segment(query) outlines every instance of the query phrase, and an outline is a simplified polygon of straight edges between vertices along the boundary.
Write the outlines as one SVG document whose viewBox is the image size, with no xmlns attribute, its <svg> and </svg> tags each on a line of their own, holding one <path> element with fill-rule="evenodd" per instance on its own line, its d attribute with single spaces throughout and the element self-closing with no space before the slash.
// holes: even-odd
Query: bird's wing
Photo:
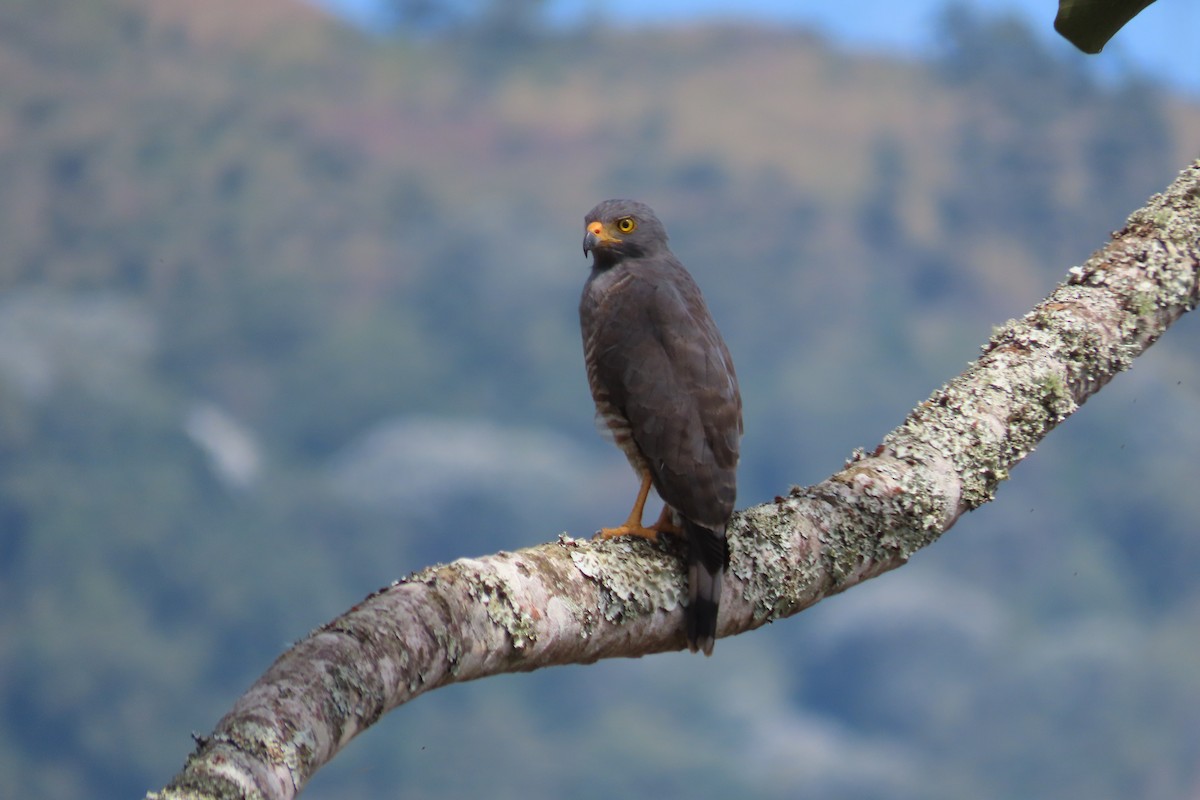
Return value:
<svg viewBox="0 0 1200 800">
<path fill-rule="evenodd" d="M 690 520 L 716 528 L 722 527 L 732 511 L 736 495 L 736 470 L 742 421 L 740 396 L 731 358 L 694 282 L 682 267 L 666 264 L 655 270 L 642 263 L 630 279 L 606 297 L 602 324 L 597 329 L 594 351 L 596 380 L 605 387 L 609 401 L 628 421 L 630 432 L 653 474 L 655 486 L 665 501 Z"/>
</svg>

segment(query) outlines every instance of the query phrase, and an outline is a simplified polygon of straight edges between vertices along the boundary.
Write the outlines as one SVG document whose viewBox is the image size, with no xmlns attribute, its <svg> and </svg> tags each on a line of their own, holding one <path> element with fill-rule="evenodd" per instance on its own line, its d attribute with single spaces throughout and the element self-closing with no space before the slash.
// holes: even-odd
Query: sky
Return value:
<svg viewBox="0 0 1200 800">
<path fill-rule="evenodd" d="M 934 22 L 947 0 L 818 0 L 659 0 L 651 4 L 638 0 L 548 0 L 552 18 L 564 22 L 597 17 L 616 24 L 663 23 L 724 19 L 776 22 L 818 29 L 833 41 L 850 48 L 923 56 L 934 46 Z M 1190 0 L 1160 0 L 1146 9 L 1110 41 L 1103 53 L 1090 58 L 1101 73 L 1119 74 L 1132 67 L 1200 100 L 1200 56 L 1195 43 L 1200 35 L 1200 4 Z M 1043 32 L 1050 45 L 1065 52 L 1075 50 L 1055 33 L 1052 26 L 1058 0 L 972 0 L 963 4 L 988 12 L 1017 14 L 1029 20 L 1034 30 Z M 308 0 L 368 28 L 377 17 L 383 0 Z"/>
</svg>

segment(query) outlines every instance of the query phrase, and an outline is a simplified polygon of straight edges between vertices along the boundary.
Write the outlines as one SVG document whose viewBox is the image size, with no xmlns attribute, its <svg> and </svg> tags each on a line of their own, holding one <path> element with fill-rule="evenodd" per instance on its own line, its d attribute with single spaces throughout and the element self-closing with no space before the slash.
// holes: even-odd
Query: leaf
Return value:
<svg viewBox="0 0 1200 800">
<path fill-rule="evenodd" d="M 1059 0 L 1059 10 L 1054 23 L 1055 30 L 1082 51 L 1089 54 L 1097 54 L 1117 31 L 1155 0 Z"/>
</svg>

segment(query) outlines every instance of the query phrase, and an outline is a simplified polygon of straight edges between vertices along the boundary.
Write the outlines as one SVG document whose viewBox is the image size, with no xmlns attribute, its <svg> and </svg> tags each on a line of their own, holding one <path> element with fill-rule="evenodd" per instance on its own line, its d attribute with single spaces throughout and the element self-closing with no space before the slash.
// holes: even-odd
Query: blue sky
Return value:
<svg viewBox="0 0 1200 800">
<path fill-rule="evenodd" d="M 812 0 L 660 0 L 651 4 L 640 0 L 549 0 L 553 17 L 566 21 L 592 16 L 609 19 L 616 24 L 679 22 L 721 18 L 775 22 L 814 27 L 847 47 L 921 55 L 933 44 L 933 23 L 946 0 Z M 1103 53 L 1091 59 L 1101 72 L 1118 72 L 1132 66 L 1200 99 L 1200 53 L 1196 43 L 1200 36 L 1200 4 L 1190 0 L 1162 0 L 1151 5 L 1111 41 Z M 1054 48 L 1073 49 L 1052 31 L 1058 0 L 975 0 L 966 4 L 994 13 L 1014 12 L 1030 20 L 1035 30 L 1043 31 Z M 307 0 L 366 25 L 376 15 L 381 0 Z"/>
</svg>

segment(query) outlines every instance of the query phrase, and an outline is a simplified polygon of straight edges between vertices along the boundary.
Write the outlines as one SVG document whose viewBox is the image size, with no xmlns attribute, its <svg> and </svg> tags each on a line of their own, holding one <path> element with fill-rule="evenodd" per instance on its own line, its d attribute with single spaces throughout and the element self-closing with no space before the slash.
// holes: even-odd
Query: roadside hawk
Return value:
<svg viewBox="0 0 1200 800">
<path fill-rule="evenodd" d="M 730 354 L 693 279 L 669 249 L 666 231 L 651 209 L 638 201 L 618 200 L 603 201 L 586 215 L 583 250 L 593 254 L 592 268 L 581 297 L 580 316 L 586 372 L 598 415 L 642 481 L 638 494 L 626 523 L 600 532 L 603 537 L 633 535 L 654 539 L 659 532 L 682 534 L 687 544 L 689 598 L 686 610 L 686 633 L 689 650 L 712 654 L 723 576 L 727 561 L 726 527 L 734 508 L 742 422 L 740 394 Z M 665 503 L 661 517 L 649 528 L 642 525 L 643 508 L 652 485 Z"/>
</svg>

